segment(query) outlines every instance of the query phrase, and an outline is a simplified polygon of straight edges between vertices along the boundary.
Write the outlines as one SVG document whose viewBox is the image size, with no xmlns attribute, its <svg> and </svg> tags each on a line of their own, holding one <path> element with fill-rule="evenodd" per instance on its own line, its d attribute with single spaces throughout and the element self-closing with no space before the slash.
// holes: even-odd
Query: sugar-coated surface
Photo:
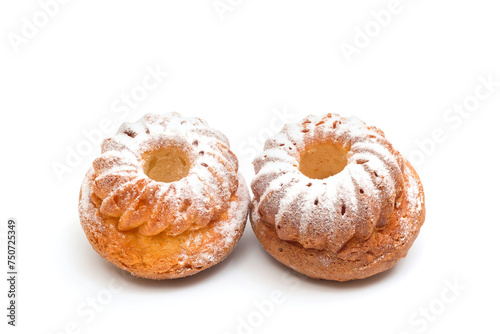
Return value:
<svg viewBox="0 0 500 334">
<path fill-rule="evenodd" d="M 238 164 L 235 156 L 229 149 L 229 142 L 221 133 L 211 128 L 202 120 L 183 117 L 175 112 L 164 115 L 146 115 L 136 123 L 122 125 L 115 136 L 102 142 L 102 155 L 95 159 L 82 184 L 79 208 L 82 226 L 95 249 L 110 262 L 139 276 L 158 279 L 180 277 L 193 274 L 219 262 L 227 256 L 243 233 L 250 204 L 250 198 L 245 181 L 238 171 Z M 144 154 L 150 152 L 171 147 L 181 150 L 189 158 L 190 166 L 188 175 L 177 181 L 166 183 L 152 180 L 144 172 Z"/>
<path fill-rule="evenodd" d="M 241 175 L 238 175 L 238 187 L 235 195 L 238 200 L 231 201 L 224 219 L 212 222 L 210 234 L 217 237 L 218 242 L 208 245 L 206 244 L 205 235 L 202 233 L 191 233 L 184 243 L 184 247 L 180 247 L 180 253 L 174 255 L 177 260 L 176 268 L 176 274 L 181 276 L 186 272 L 190 271 L 194 267 L 207 268 L 219 262 L 225 258 L 232 249 L 241 235 L 245 227 L 250 204 L 250 195 L 244 179 Z M 101 234 L 106 233 L 107 227 L 102 216 L 99 215 L 99 210 L 93 202 L 91 198 L 91 189 L 94 177 L 94 172 L 92 168 L 87 174 L 81 186 L 81 196 L 79 204 L 80 217 L 84 230 L 92 234 Z M 125 238 L 125 234 L 122 234 L 122 238 Z"/>
<path fill-rule="evenodd" d="M 154 115 L 148 114 L 135 123 L 124 123 L 114 137 L 105 140 L 102 145 L 102 155 L 95 160 L 93 165 L 96 176 L 95 181 L 91 186 L 100 207 L 100 213 L 107 216 L 120 218 L 118 228 L 125 231 L 139 227 L 139 232 L 144 235 L 155 235 L 162 232 L 172 235 L 177 235 L 189 229 L 197 229 L 203 227 L 227 209 L 230 199 L 236 190 L 238 185 L 237 178 L 238 163 L 236 158 L 229 148 L 229 142 L 223 134 L 209 127 L 205 121 L 197 118 L 185 118 L 176 112 L 164 115 Z M 168 183 L 159 182 L 152 180 L 144 174 L 142 159 L 143 154 L 165 147 L 175 147 L 183 151 L 188 157 L 191 163 L 189 174 L 179 181 Z"/>
<path fill-rule="evenodd" d="M 275 226 L 278 237 L 283 240 L 296 241 L 308 248 L 339 250 L 352 238 L 363 240 L 368 238 L 377 227 L 384 226 L 396 206 L 404 186 L 403 176 L 404 170 L 403 159 L 387 140 L 381 130 L 371 127 L 354 117 L 344 118 L 334 114 L 329 114 L 323 117 L 313 116 L 307 117 L 298 124 L 287 124 L 281 132 L 267 140 L 262 154 L 255 159 L 254 164 L 256 175 L 252 183 L 252 190 L 258 201 L 258 212 L 269 223 Z M 348 151 L 347 158 L 348 165 L 339 173 L 324 179 L 311 179 L 302 174 L 298 169 L 300 157 L 309 145 L 319 142 L 330 142 L 340 145 Z M 409 184 L 415 190 L 409 193 L 418 194 L 418 184 Z M 416 195 L 411 199 L 417 201 Z"/>
</svg>

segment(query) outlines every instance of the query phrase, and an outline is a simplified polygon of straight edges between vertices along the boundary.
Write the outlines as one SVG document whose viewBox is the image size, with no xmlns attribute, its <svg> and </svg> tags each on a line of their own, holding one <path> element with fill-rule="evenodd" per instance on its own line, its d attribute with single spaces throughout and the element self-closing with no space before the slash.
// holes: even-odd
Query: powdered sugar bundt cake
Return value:
<svg viewBox="0 0 500 334">
<path fill-rule="evenodd" d="M 209 127 L 206 122 L 198 118 L 185 118 L 175 112 L 164 115 L 148 114 L 135 123 L 124 123 L 115 136 L 104 140 L 101 155 L 95 159 L 81 186 L 79 209 L 81 224 L 92 246 L 102 257 L 119 267 L 141 277 L 156 279 L 174 278 L 192 275 L 221 261 L 230 253 L 243 233 L 250 204 L 249 195 L 244 180 L 238 172 L 237 157 L 231 152 L 227 138 L 220 132 Z"/>
<path fill-rule="evenodd" d="M 391 268 L 399 259 L 405 256 L 418 234 L 425 215 L 423 187 L 417 174 L 410 164 L 392 147 L 382 131 L 355 118 L 343 118 L 333 113 L 323 117 L 309 116 L 298 124 L 287 124 L 280 133 L 267 140 L 263 152 L 253 161 L 256 175 L 251 185 L 254 196 L 251 215 L 252 228 L 267 252 L 284 264 L 310 277 L 342 281 L 364 278 Z"/>
</svg>

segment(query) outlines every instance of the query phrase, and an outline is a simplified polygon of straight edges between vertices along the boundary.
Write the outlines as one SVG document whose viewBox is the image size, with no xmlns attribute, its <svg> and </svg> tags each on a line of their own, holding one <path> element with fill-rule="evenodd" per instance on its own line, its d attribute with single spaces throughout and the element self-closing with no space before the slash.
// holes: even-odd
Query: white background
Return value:
<svg viewBox="0 0 500 334">
<path fill-rule="evenodd" d="M 1 198 L 1 267 L 5 269 L 5 229 L 9 216 L 17 218 L 19 242 L 18 328 L 6 326 L 6 280 L 1 284 L 2 326 L 10 333 L 107 333 L 111 332 L 198 333 L 407 333 L 498 332 L 498 248 L 499 220 L 498 133 L 500 87 L 493 87 L 488 97 L 479 77 L 500 82 L 500 5 L 492 0 L 458 1 L 401 0 L 398 11 L 382 29 L 371 14 L 389 8 L 389 1 L 302 1 L 224 0 L 227 12 L 217 12 L 212 0 L 196 1 L 68 1 L 46 23 L 37 0 L 1 1 L 0 12 Z M 174 112 L 201 117 L 228 136 L 248 183 L 253 176 L 251 164 L 255 146 L 262 147 L 264 138 L 287 122 L 312 114 L 336 113 L 355 116 L 382 129 L 404 156 L 412 159 L 423 181 L 426 195 L 427 219 L 408 257 L 388 272 L 360 281 L 345 283 L 312 280 L 300 275 L 296 277 L 264 252 L 248 224 L 241 242 L 225 262 L 190 278 L 159 282 L 131 278 L 105 262 L 93 251 L 80 227 L 77 210 L 78 192 L 84 174 L 99 153 L 99 145 L 89 144 L 83 131 L 95 134 L 103 118 L 113 125 L 103 134 L 110 137 L 123 121 L 134 121 L 146 113 Z M 139 93 L 148 68 L 170 73 L 133 108 L 116 112 L 123 94 Z M 58 178 L 53 166 L 65 165 L 70 151 L 79 149 L 83 154 Z M 273 293 L 282 293 L 284 300 L 263 315 L 255 303 L 268 304 Z M 11 42 L 27 31 L 25 18 L 41 26 L 17 47 Z M 355 43 L 355 38 L 359 47 L 348 62 L 340 46 Z M 447 110 L 468 101 L 471 112 L 463 116 Z M 365 47 L 358 31 L 367 27 L 373 30 Z M 426 142 L 426 156 L 415 142 Z M 460 286 L 455 293 L 447 287 L 452 283 Z M 434 132 L 439 143 L 428 143 Z M 96 298 L 98 312 L 89 305 Z M 474 98 L 477 88 L 484 98 Z"/>
</svg>

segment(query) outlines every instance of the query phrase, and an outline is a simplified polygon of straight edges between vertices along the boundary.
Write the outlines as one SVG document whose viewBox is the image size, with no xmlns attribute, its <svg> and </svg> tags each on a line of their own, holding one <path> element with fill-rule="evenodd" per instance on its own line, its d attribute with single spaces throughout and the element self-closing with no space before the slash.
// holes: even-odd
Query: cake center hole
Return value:
<svg viewBox="0 0 500 334">
<path fill-rule="evenodd" d="M 143 166 L 145 174 L 151 179 L 160 182 L 164 182 L 166 183 L 178 181 L 188 175 L 190 168 L 190 162 L 186 154 L 180 150 L 175 148 L 165 148 L 163 149 L 157 150 L 145 153 L 143 157 Z"/>
<path fill-rule="evenodd" d="M 335 144 L 327 143 L 322 143 L 309 146 L 302 155 L 300 159 L 299 170 L 307 177 L 315 179 L 325 179 L 342 171 L 347 164 L 347 152 Z"/>
</svg>

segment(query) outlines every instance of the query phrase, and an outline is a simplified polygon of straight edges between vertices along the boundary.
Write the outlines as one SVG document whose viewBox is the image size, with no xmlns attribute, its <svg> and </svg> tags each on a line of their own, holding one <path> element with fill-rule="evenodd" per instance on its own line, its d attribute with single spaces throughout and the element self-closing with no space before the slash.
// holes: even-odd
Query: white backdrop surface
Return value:
<svg viewBox="0 0 500 334">
<path fill-rule="evenodd" d="M 7 325 L 7 280 L 1 279 L 3 333 L 75 333 L 146 332 L 165 333 L 433 333 L 498 332 L 498 236 L 500 229 L 498 210 L 498 128 L 500 101 L 500 4 L 493 1 L 318 1 L 209 0 L 201 1 L 99 1 L 25 0 L 0 3 L 0 41 L 1 183 L 0 190 L 2 269 L 6 276 L 6 228 L 8 218 L 14 217 L 18 224 L 17 327 Z M 355 116 L 382 129 L 398 150 L 413 162 L 422 180 L 426 195 L 427 219 L 410 253 L 391 270 L 365 280 L 345 283 L 318 281 L 295 274 L 266 254 L 248 225 L 240 242 L 225 262 L 190 278 L 159 282 L 133 278 L 101 259 L 91 248 L 79 224 L 77 208 L 79 187 L 86 171 L 99 153 L 100 138 L 111 136 L 123 121 L 134 121 L 146 113 L 164 113 L 173 111 L 202 118 L 228 136 L 248 184 L 253 176 L 251 161 L 269 135 L 278 131 L 284 123 L 296 121 L 310 114 L 336 113 Z"/>
</svg>

